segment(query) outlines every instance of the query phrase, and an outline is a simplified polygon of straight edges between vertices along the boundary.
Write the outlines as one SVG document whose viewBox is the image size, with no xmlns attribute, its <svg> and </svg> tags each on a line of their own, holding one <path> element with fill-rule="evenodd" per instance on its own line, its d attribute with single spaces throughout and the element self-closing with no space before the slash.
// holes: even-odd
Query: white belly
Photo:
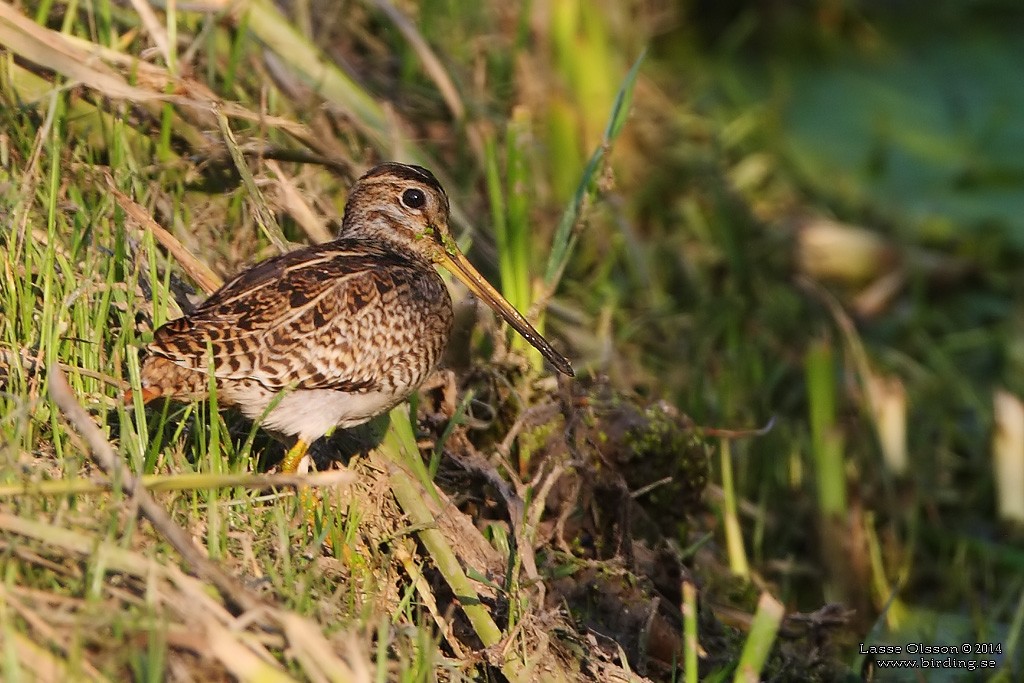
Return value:
<svg viewBox="0 0 1024 683">
<path fill-rule="evenodd" d="M 318 390 L 297 390 L 288 392 L 262 420 L 262 426 L 289 435 L 296 435 L 305 442 L 310 443 L 322 436 L 335 426 L 344 429 L 359 425 L 389 410 L 400 402 L 404 396 L 397 396 L 392 392 L 347 393 L 331 390 L 322 389 Z M 272 394 L 266 392 L 268 400 L 241 404 L 247 417 L 259 420 L 271 402 Z"/>
</svg>

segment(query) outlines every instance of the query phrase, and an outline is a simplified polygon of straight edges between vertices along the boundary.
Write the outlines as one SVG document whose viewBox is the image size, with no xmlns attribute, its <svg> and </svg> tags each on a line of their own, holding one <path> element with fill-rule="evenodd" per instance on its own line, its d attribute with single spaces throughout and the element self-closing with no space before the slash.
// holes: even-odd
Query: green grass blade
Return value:
<svg viewBox="0 0 1024 683">
<path fill-rule="evenodd" d="M 773 646 L 785 611 L 784 606 L 767 592 L 762 594 L 738 663 L 734 678 L 734 683 L 755 683 L 760 680 L 760 676 Z"/>
<path fill-rule="evenodd" d="M 722 438 L 720 448 L 720 459 L 722 479 L 722 486 L 724 499 L 722 512 L 724 531 L 725 529 L 727 552 L 731 571 L 736 575 L 745 578 L 749 577 L 750 571 L 739 521 L 737 499 L 734 482 L 730 441 Z"/>
<path fill-rule="evenodd" d="M 556 231 L 545 271 L 544 281 L 549 291 L 555 290 L 570 256 L 577 238 L 576 227 L 586 203 L 596 195 L 596 180 L 613 143 L 620 133 L 627 119 L 633 90 L 647 52 L 643 52 L 634 63 L 627 75 L 616 97 L 607 125 L 603 142 L 593 153 L 585 168 L 575 194 L 563 213 Z"/>
<path fill-rule="evenodd" d="M 699 679 L 699 670 L 698 659 L 699 655 L 697 590 L 695 584 L 689 580 L 684 580 L 682 588 L 683 597 L 682 614 L 684 622 L 684 641 L 683 645 L 684 655 L 684 683 L 697 683 Z"/>
<path fill-rule="evenodd" d="M 823 515 L 845 516 L 847 508 L 845 475 L 842 434 L 836 420 L 836 403 L 837 399 L 836 368 L 831 344 L 820 340 L 808 349 L 805 360 L 812 456 L 814 461 L 820 508 Z"/>
</svg>

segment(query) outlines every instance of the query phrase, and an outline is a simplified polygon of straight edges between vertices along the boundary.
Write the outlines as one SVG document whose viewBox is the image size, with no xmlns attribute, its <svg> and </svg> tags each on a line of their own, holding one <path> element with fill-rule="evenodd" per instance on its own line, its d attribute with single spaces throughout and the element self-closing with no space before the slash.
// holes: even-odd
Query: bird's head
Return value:
<svg viewBox="0 0 1024 683">
<path fill-rule="evenodd" d="M 502 295 L 483 278 L 460 251 L 449 226 L 450 207 L 447 195 L 434 175 L 422 167 L 389 162 L 376 166 L 359 179 L 348 197 L 341 236 L 375 239 L 398 245 L 432 263 L 442 265 L 499 314 L 563 374 L 570 376 L 574 374 L 571 366 Z"/>
</svg>

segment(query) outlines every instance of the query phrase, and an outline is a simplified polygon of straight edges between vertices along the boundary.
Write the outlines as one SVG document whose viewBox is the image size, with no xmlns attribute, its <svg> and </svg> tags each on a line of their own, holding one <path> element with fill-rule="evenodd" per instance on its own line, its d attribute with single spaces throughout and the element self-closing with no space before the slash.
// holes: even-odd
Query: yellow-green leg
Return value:
<svg viewBox="0 0 1024 683">
<path fill-rule="evenodd" d="M 286 474 L 294 474 L 297 470 L 302 459 L 308 453 L 309 444 L 299 438 L 291 449 L 287 452 L 281 466 L 281 471 Z"/>
<path fill-rule="evenodd" d="M 300 508 L 310 530 L 315 530 L 316 512 L 319 496 L 314 493 L 311 487 L 303 485 L 298 487 L 298 496 Z M 295 474 L 302 460 L 308 452 L 309 444 L 299 438 L 286 454 L 281 464 L 281 472 L 287 474 Z"/>
</svg>

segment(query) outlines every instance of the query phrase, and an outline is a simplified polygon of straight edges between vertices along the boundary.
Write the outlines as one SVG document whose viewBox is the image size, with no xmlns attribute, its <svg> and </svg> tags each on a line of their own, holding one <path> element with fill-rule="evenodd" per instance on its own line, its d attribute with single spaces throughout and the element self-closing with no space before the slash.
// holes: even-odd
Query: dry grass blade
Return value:
<svg viewBox="0 0 1024 683">
<path fill-rule="evenodd" d="M 395 551 L 407 574 L 415 586 L 422 602 L 430 613 L 445 640 L 451 648 L 454 655 L 460 659 L 467 659 L 467 654 L 458 640 L 451 625 L 445 618 L 438 607 L 437 601 L 430 586 L 423 573 L 422 567 L 416 564 L 411 552 L 399 544 Z"/>
<path fill-rule="evenodd" d="M 457 90 L 440 60 L 412 22 L 388 0 L 374 0 L 374 5 L 389 17 L 413 48 L 422 62 L 429 76 L 433 79 L 446 103 L 456 120 L 461 121 L 465 118 L 465 107 Z"/>
<path fill-rule="evenodd" d="M 304 671 L 311 680 L 326 681 L 333 683 L 369 683 L 371 678 L 365 658 L 355 647 L 349 647 L 349 660 L 353 665 L 338 657 L 319 629 L 310 621 L 292 613 L 280 613 L 278 617 L 278 621 L 292 647 L 293 654 L 302 665 Z"/>
<path fill-rule="evenodd" d="M 281 192 L 281 198 L 287 211 L 301 227 L 311 241 L 315 243 L 323 243 L 334 239 L 322 220 L 320 220 L 305 201 L 291 178 L 284 173 L 279 164 L 272 160 L 265 160 L 266 165 L 277 177 Z"/>
<path fill-rule="evenodd" d="M 152 219 L 142 206 L 120 191 L 111 175 L 106 173 L 105 178 L 108 188 L 124 211 L 144 229 L 150 231 L 159 242 L 178 262 L 186 273 L 208 294 L 218 289 L 224 282 L 205 264 L 194 256 L 169 232 Z"/>
<path fill-rule="evenodd" d="M 112 97 L 137 101 L 163 100 L 163 95 L 132 86 L 120 75 L 99 61 L 93 54 L 74 45 L 60 33 L 42 27 L 16 11 L 11 5 L 0 3 L 0 45 L 32 62 Z"/>
<path fill-rule="evenodd" d="M 240 681 L 250 681 L 264 683 L 286 683 L 294 680 L 276 665 L 265 660 L 257 655 L 239 640 L 237 632 L 230 631 L 214 619 L 206 619 L 204 624 L 209 647 L 215 657 Z"/>
<path fill-rule="evenodd" d="M 248 193 L 253 209 L 253 215 L 265 236 L 272 242 L 282 254 L 290 250 L 289 244 L 285 238 L 281 229 L 265 201 L 257 186 L 229 124 L 227 117 L 222 113 L 218 107 L 215 111 L 220 129 L 230 155 Z"/>
<path fill-rule="evenodd" d="M 131 0 L 131 4 L 139 16 L 144 26 L 163 57 L 165 63 L 169 64 L 173 63 L 167 32 L 156 15 L 149 3 L 144 0 Z"/>
<path fill-rule="evenodd" d="M 213 583 L 226 599 L 242 610 L 262 609 L 266 606 L 264 602 L 204 555 L 195 545 L 185 530 L 176 524 L 165 511 L 138 482 L 119 458 L 84 408 L 76 400 L 61 368 L 52 368 L 48 374 L 50 395 L 61 411 L 88 443 L 93 459 L 110 478 L 120 482 L 123 490 L 135 499 L 140 512 L 153 526 L 183 557 L 198 575 Z"/>
<path fill-rule="evenodd" d="M 1001 518 L 1019 524 L 1024 523 L 1024 402 L 1017 396 L 1003 389 L 996 389 L 993 396 L 994 429 L 992 447 L 993 466 L 995 474 L 994 480 L 996 485 L 997 508 Z"/>
</svg>

